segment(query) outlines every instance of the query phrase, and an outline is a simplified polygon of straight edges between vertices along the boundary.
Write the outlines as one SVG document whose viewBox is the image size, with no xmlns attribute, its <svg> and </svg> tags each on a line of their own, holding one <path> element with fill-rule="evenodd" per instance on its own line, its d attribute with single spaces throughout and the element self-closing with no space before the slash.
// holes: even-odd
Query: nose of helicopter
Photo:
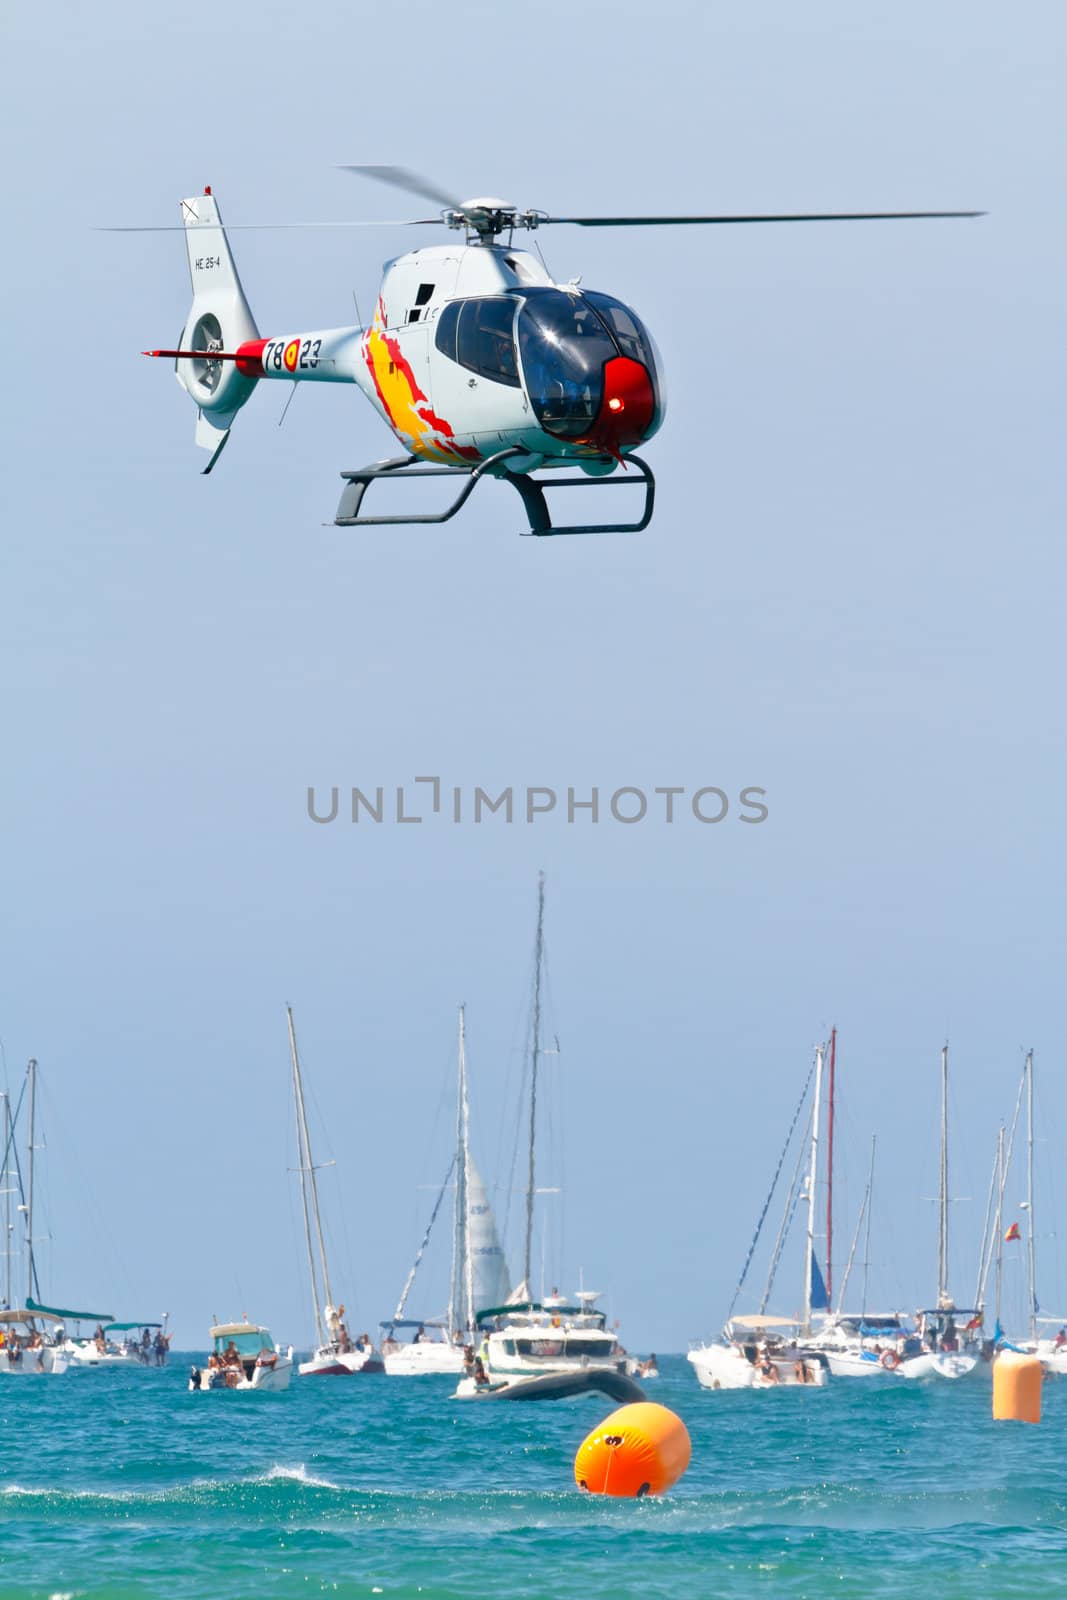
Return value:
<svg viewBox="0 0 1067 1600">
<path fill-rule="evenodd" d="M 605 362 L 603 396 L 592 435 L 595 443 L 616 456 L 623 447 L 635 446 L 644 440 L 652 428 L 656 406 L 655 392 L 650 374 L 643 364 L 629 357 L 617 356 Z"/>
</svg>

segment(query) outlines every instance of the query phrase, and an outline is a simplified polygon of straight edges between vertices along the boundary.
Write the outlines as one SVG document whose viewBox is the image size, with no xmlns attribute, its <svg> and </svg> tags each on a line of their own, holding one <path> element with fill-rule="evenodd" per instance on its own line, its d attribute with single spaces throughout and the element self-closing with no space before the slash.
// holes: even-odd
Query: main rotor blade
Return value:
<svg viewBox="0 0 1067 1600">
<path fill-rule="evenodd" d="M 910 211 L 886 213 L 850 213 L 672 216 L 628 217 L 546 217 L 539 219 L 539 225 L 564 223 L 588 227 L 703 225 L 860 220 L 901 220 L 905 219 L 979 217 L 987 213 L 979 211 Z"/>
<path fill-rule="evenodd" d="M 359 175 L 363 175 L 431 202 L 445 209 L 455 210 L 460 209 L 462 202 L 440 188 L 431 181 L 405 167 L 380 165 L 343 165 L 340 169 Z"/>
<path fill-rule="evenodd" d="M 150 226 L 110 226 L 98 227 L 93 231 L 136 232 L 179 231 L 195 231 L 196 226 L 213 227 L 222 227 L 225 232 L 255 230 L 279 230 L 398 227 L 440 225 L 443 221 L 439 215 L 431 218 L 413 219 L 396 219 L 364 221 L 312 222 L 243 224 L 217 223 L 194 224 L 187 228 L 185 224 Z"/>
</svg>

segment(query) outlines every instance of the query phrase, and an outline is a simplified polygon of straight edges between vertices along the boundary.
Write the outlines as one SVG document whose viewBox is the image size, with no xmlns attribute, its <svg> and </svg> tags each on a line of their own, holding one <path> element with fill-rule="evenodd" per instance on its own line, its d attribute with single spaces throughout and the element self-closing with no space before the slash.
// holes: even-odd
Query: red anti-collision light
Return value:
<svg viewBox="0 0 1067 1600">
<path fill-rule="evenodd" d="M 655 394 L 650 375 L 644 365 L 628 357 L 618 356 L 606 361 L 604 368 L 603 399 L 592 435 L 593 441 L 614 454 L 620 447 L 637 445 L 645 438 L 651 428 L 655 413 Z"/>
</svg>

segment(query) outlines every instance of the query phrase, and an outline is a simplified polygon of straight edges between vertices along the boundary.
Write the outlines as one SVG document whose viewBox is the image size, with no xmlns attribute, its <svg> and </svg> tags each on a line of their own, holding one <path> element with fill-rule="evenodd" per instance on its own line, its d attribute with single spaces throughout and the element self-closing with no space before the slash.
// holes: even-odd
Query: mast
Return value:
<svg viewBox="0 0 1067 1600">
<path fill-rule="evenodd" d="M 807 1243 L 805 1269 L 804 1318 L 803 1326 L 805 1333 L 810 1333 L 814 1254 L 817 1163 L 821 1089 L 824 1047 L 820 1045 L 816 1051 L 815 1079 L 808 1187 Z"/>
<path fill-rule="evenodd" d="M 940 1310 L 948 1297 L 948 1191 L 949 1187 L 947 1102 L 948 1082 L 948 1047 L 946 1043 L 941 1052 L 941 1136 L 940 1151 L 938 1273 L 936 1306 Z"/>
<path fill-rule="evenodd" d="M 864 1270 L 861 1315 L 865 1317 L 867 1301 L 870 1260 L 870 1235 L 873 1204 L 873 1190 L 876 1148 L 876 1136 L 872 1134 L 870 1165 L 866 1199 L 867 1211 L 864 1250 Z"/>
<path fill-rule="evenodd" d="M 1033 1049 L 1027 1052 L 1025 1068 L 1027 1083 L 1028 1144 L 1027 1149 L 1027 1205 L 1028 1213 L 1027 1268 L 1029 1326 L 1029 1336 L 1032 1343 L 1037 1341 L 1037 1307 L 1035 1274 L 1034 1178 L 1033 1170 L 1034 1140 Z"/>
<path fill-rule="evenodd" d="M 1004 1128 L 1002 1124 L 998 1132 L 997 1169 L 998 1193 L 995 1226 L 996 1251 L 995 1264 L 995 1324 L 1000 1325 L 1002 1298 L 1003 1239 L 1003 1199 L 1006 1177 L 1004 1150 Z"/>
<path fill-rule="evenodd" d="M 35 1137 L 35 1101 L 37 1061 L 31 1058 L 28 1064 L 27 1075 L 29 1094 L 28 1127 L 28 1161 L 26 1207 L 26 1302 L 33 1296 L 36 1278 L 33 1244 L 34 1143 Z"/>
<path fill-rule="evenodd" d="M 291 1055 L 297 1123 L 301 1187 L 310 1280 L 318 1341 L 321 1346 L 325 1342 L 312 1243 L 312 1216 L 321 1266 L 323 1291 L 328 1307 L 333 1305 L 318 1198 L 316 1173 L 312 1158 L 300 1066 L 295 1035 L 292 1007 L 286 1006 Z"/>
<path fill-rule="evenodd" d="M 449 1336 L 453 1337 L 462 1315 L 462 1279 L 466 1249 L 464 1234 L 464 1220 L 467 1212 L 464 1192 L 466 1168 L 463 1156 L 463 1129 L 462 1092 L 464 1067 L 463 1050 L 464 1008 L 461 1004 L 459 1009 L 460 1051 L 456 1099 L 456 1140 L 453 1164 L 455 1171 L 453 1198 L 452 1256 L 447 1317 Z"/>
<path fill-rule="evenodd" d="M 459 1012 L 459 1085 L 461 1141 L 457 1162 L 462 1176 L 463 1203 L 461 1220 L 462 1224 L 463 1252 L 461 1258 L 463 1276 L 464 1326 L 469 1335 L 473 1329 L 475 1312 L 473 1281 L 473 1259 L 471 1245 L 471 1182 L 469 1140 L 469 1109 L 465 1033 L 465 1006 L 461 1006 Z"/>
<path fill-rule="evenodd" d="M 536 1119 L 538 1072 L 541 1049 L 543 966 L 544 883 L 544 871 L 538 874 L 538 908 L 535 947 L 535 965 L 531 1041 L 531 1082 L 529 1132 L 528 1176 L 526 1195 L 526 1223 L 524 1253 L 524 1279 L 528 1297 L 530 1292 L 534 1214 Z"/>
<path fill-rule="evenodd" d="M 836 1026 L 831 1029 L 829 1064 L 827 1131 L 827 1209 L 826 1232 L 826 1264 L 825 1279 L 828 1305 L 832 1305 L 833 1180 L 834 1115 L 835 1103 Z"/>
<path fill-rule="evenodd" d="M 4 1292 L 3 1305 L 7 1308 L 11 1308 L 12 1272 L 11 1186 L 10 1159 L 10 1151 L 12 1135 L 12 1120 L 9 1094 L 5 1090 L 0 1096 L 3 1100 L 4 1108 L 4 1163 L 0 1179 L 3 1183 L 4 1209 Z"/>
</svg>

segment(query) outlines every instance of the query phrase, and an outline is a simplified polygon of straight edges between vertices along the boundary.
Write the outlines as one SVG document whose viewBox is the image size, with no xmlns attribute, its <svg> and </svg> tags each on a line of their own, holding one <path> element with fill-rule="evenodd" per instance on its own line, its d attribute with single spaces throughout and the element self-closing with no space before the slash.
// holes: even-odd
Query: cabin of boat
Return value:
<svg viewBox="0 0 1067 1600">
<path fill-rule="evenodd" d="M 614 1334 L 606 1328 L 606 1314 L 593 1306 L 596 1295 L 586 1292 L 575 1297 L 576 1305 L 556 1296 L 541 1302 L 529 1301 L 483 1309 L 477 1313 L 476 1322 L 481 1341 L 480 1352 L 490 1377 L 572 1370 L 593 1365 L 617 1371 L 625 1370 L 625 1357 Z"/>
</svg>

